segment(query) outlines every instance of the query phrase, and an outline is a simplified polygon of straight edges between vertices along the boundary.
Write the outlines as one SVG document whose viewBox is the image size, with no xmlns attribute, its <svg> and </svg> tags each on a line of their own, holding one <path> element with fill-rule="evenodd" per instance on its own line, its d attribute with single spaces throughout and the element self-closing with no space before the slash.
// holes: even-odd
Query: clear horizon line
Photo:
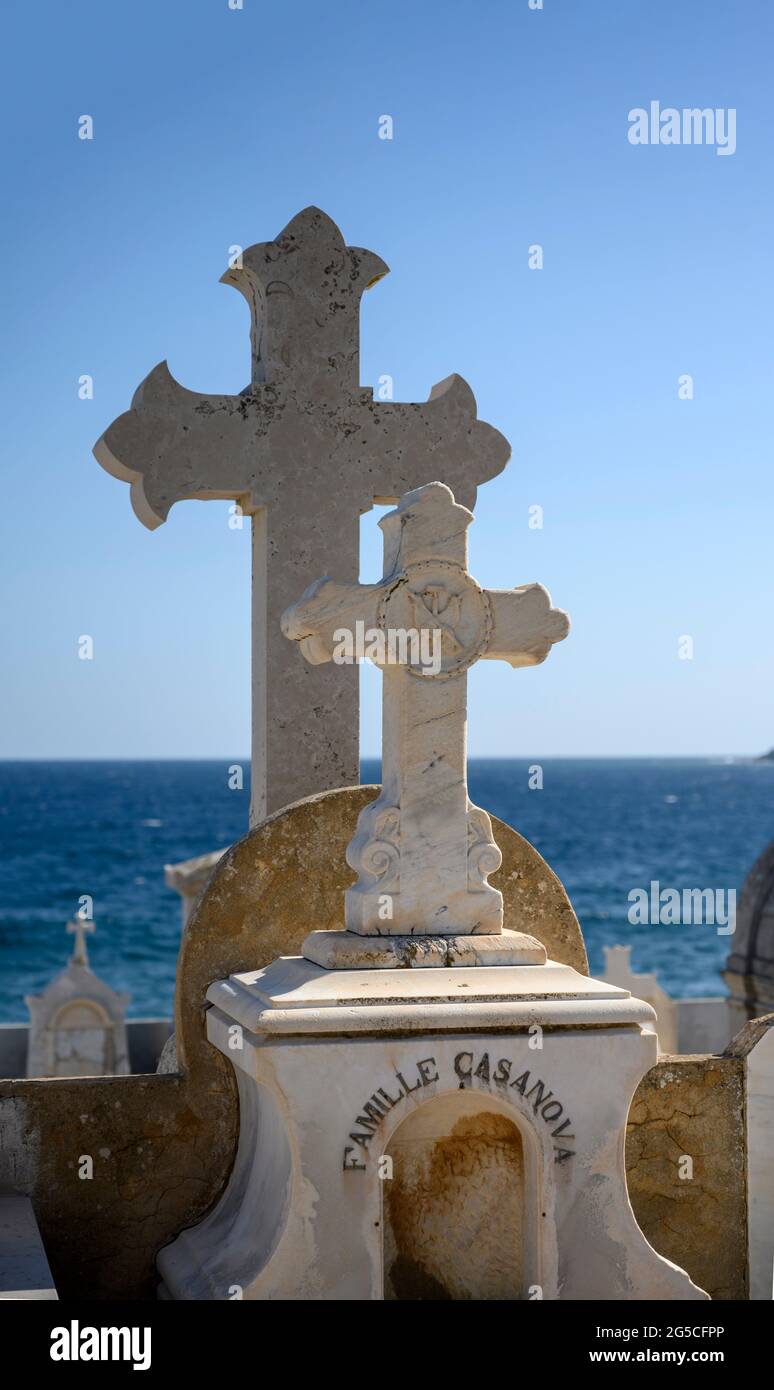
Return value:
<svg viewBox="0 0 774 1390">
<path fill-rule="evenodd" d="M 704 760 L 731 759 L 741 761 L 772 761 L 769 751 L 762 753 L 717 752 L 697 753 L 574 753 L 544 755 L 532 753 L 502 755 L 483 753 L 468 755 L 468 762 L 483 761 L 514 762 L 518 761 L 583 760 L 588 759 L 601 760 Z M 213 763 L 238 762 L 251 766 L 250 755 L 138 755 L 129 757 L 105 754 L 93 756 L 45 755 L 10 756 L 0 755 L 0 763 L 198 763 Z M 364 752 L 360 756 L 360 761 L 381 761 L 381 753 Z"/>
</svg>

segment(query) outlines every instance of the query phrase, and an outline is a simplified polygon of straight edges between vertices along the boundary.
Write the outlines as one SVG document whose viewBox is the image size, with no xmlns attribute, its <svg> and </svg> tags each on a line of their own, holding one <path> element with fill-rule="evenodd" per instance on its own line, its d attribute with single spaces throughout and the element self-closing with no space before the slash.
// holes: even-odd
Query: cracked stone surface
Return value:
<svg viewBox="0 0 774 1390">
<path fill-rule="evenodd" d="M 746 1250 L 747 1246 L 743 1060 L 734 1056 L 700 1056 L 665 1059 L 649 1072 L 636 1091 L 629 1117 L 626 1151 L 627 1178 L 632 1206 L 640 1226 L 655 1249 L 685 1268 L 693 1280 L 717 1299 L 746 1299 Z M 680 1178 L 680 1160 L 685 1156 L 693 1160 L 693 1178 Z"/>
</svg>

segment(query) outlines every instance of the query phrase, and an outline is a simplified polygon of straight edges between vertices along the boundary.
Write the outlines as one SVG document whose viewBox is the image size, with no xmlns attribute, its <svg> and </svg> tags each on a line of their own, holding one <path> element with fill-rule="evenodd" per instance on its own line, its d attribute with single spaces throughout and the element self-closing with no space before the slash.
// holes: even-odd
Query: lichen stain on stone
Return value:
<svg viewBox="0 0 774 1390">
<path fill-rule="evenodd" d="M 518 1299 L 522 1294 L 523 1193 L 524 1189 L 522 1142 L 518 1129 L 507 1117 L 489 1112 L 461 1117 L 446 1136 L 397 1139 L 390 1147 L 394 1162 L 394 1177 L 385 1184 L 387 1227 L 385 1231 L 386 1298 L 413 1301 Z M 401 1128 L 404 1134 L 412 1134 L 411 1118 Z"/>
<path fill-rule="evenodd" d="M 713 1299 L 743 1299 L 747 1297 L 744 1114 L 742 1064 L 734 1057 L 670 1058 L 654 1067 L 640 1083 L 633 1101 L 627 1127 L 626 1158 L 627 1180 L 632 1205 L 639 1225 L 656 1251 L 684 1267 L 697 1285 L 707 1290 Z M 683 1156 L 692 1158 L 692 1176 L 680 1177 Z"/>
</svg>

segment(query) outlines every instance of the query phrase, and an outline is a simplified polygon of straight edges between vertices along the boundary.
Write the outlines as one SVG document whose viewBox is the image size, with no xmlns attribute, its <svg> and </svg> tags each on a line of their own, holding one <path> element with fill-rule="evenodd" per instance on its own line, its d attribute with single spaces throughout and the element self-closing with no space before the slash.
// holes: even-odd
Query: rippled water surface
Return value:
<svg viewBox="0 0 774 1390">
<path fill-rule="evenodd" d="M 227 762 L 0 763 L 0 1021 L 25 1021 L 24 994 L 40 990 L 65 962 L 72 943 L 63 930 L 83 893 L 93 896 L 97 935 L 88 942 L 92 964 L 113 986 L 132 993 L 131 1016 L 170 1014 L 180 927 L 180 898 L 163 884 L 163 866 L 229 844 L 246 830 L 250 789 L 229 790 Z M 593 971 L 603 968 L 603 944 L 632 943 L 635 969 L 656 969 L 664 986 L 680 996 L 723 992 L 719 973 L 730 943 L 709 926 L 633 927 L 627 922 L 628 891 L 657 879 L 663 887 L 738 888 L 756 856 L 774 836 L 774 764 L 691 760 L 556 760 L 543 762 L 543 790 L 529 790 L 528 762 L 483 760 L 470 763 L 471 798 L 530 838 L 563 880 L 583 926 Z M 378 781 L 378 763 L 364 763 L 363 781 Z"/>
</svg>

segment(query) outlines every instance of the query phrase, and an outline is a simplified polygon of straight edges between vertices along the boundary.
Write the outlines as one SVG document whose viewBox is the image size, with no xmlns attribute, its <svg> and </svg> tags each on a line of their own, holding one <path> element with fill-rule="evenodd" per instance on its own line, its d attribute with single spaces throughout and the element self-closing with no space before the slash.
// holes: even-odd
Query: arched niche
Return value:
<svg viewBox="0 0 774 1390">
<path fill-rule="evenodd" d="M 115 1063 L 114 1030 L 112 1021 L 106 1009 L 95 1000 L 74 998 L 65 1003 L 54 1013 L 48 1028 L 49 1074 L 59 1076 L 78 1076 L 108 1074 L 113 1071 Z"/>
<path fill-rule="evenodd" d="M 416 1301 L 520 1300 L 539 1283 L 538 1255 L 540 1156 L 534 1136 L 519 1123 L 513 1109 L 476 1091 L 445 1092 L 413 1110 L 393 1133 L 385 1149 L 382 1194 L 382 1242 L 385 1300 Z"/>
</svg>

